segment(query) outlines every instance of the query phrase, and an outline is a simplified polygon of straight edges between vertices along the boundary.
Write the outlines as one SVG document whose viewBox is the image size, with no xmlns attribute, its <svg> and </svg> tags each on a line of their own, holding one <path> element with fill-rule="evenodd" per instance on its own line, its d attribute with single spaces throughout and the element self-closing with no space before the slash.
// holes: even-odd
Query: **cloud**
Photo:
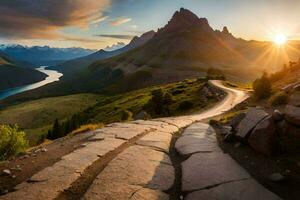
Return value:
<svg viewBox="0 0 300 200">
<path fill-rule="evenodd" d="M 108 17 L 109 16 L 105 16 L 101 17 L 91 22 L 90 24 L 95 24 L 105 21 Z"/>
<path fill-rule="evenodd" d="M 61 40 L 67 41 L 71 41 L 83 43 L 102 43 L 105 41 L 95 39 L 85 38 L 78 37 L 72 36 L 62 36 Z"/>
<path fill-rule="evenodd" d="M 11 38 L 15 39 L 19 38 L 26 39 L 50 39 L 59 38 L 61 35 L 59 31 L 65 27 L 73 27 L 86 28 L 92 22 L 103 20 L 105 16 L 104 11 L 110 6 L 111 0 L 84 0 L 86 1 L 78 0 L 1 0 L 0 7 L 0 11 L 1 15 L 0 20 L 0 37 Z"/>
<path fill-rule="evenodd" d="M 118 42 L 117 44 L 113 44 L 112 46 L 108 46 L 103 50 L 110 51 L 111 51 L 119 49 L 125 46 L 126 44 L 122 42 Z"/>
<path fill-rule="evenodd" d="M 114 20 L 113 20 L 109 23 L 113 26 L 118 26 L 126 23 L 132 20 L 131 18 L 127 18 L 121 17 L 119 18 L 118 18 Z"/>
<path fill-rule="evenodd" d="M 118 35 L 110 34 L 99 34 L 101 35 L 97 35 L 95 36 L 104 37 L 110 38 L 121 39 L 125 39 L 129 40 L 133 38 L 135 36 L 133 35 L 128 35 L 116 34 Z"/>
</svg>

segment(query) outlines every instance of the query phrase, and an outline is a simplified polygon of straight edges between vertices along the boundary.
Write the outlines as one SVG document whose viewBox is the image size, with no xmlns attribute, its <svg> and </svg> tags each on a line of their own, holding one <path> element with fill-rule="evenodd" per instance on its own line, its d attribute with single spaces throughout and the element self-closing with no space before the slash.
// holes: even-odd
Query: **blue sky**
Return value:
<svg viewBox="0 0 300 200">
<path fill-rule="evenodd" d="M 189 9 L 195 13 L 200 17 L 206 17 L 209 21 L 210 25 L 215 29 L 222 29 L 223 26 L 227 26 L 234 35 L 245 39 L 270 40 L 277 34 L 281 33 L 286 35 L 291 39 L 299 39 L 300 25 L 300 1 L 296 0 L 180 0 L 74 0 L 70 1 L 66 0 L 23 0 L 24 5 L 17 0 L 2 0 L 0 4 L 0 43 L 18 43 L 28 45 L 47 45 L 59 47 L 69 47 L 76 46 L 99 49 L 120 42 L 128 43 L 133 35 L 139 35 L 145 31 L 156 30 L 160 27 L 164 26 L 172 16 L 174 12 L 182 7 Z"/>
</svg>

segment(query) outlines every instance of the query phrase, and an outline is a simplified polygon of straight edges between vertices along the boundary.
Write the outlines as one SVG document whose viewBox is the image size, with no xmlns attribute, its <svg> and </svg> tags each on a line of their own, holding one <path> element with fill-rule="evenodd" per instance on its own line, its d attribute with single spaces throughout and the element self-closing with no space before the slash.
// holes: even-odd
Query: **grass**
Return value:
<svg viewBox="0 0 300 200">
<path fill-rule="evenodd" d="M 243 83 L 235 82 L 227 81 L 223 81 L 223 84 L 228 87 L 234 88 L 238 88 L 243 89 L 248 91 L 252 91 L 253 87 L 252 89 L 252 83 Z"/>
<path fill-rule="evenodd" d="M 81 132 L 85 130 L 91 130 L 101 124 L 105 124 L 115 122 L 124 121 L 124 111 L 131 113 L 133 117 L 144 109 L 145 104 L 151 99 L 151 92 L 157 89 L 161 89 L 172 94 L 174 102 L 169 106 L 170 114 L 174 116 L 183 114 L 192 113 L 200 110 L 216 102 L 217 98 L 211 98 L 205 99 L 201 93 L 201 90 L 206 82 L 206 80 L 197 79 L 193 79 L 180 82 L 167 84 L 158 86 L 154 86 L 117 95 L 109 96 L 105 96 L 98 94 L 81 94 L 66 96 L 46 98 L 27 102 L 14 106 L 8 107 L 0 111 L 0 124 L 17 124 L 22 128 L 23 128 L 31 145 L 36 144 L 41 136 L 47 133 L 56 118 L 61 122 L 70 118 L 73 114 L 82 112 L 86 114 L 87 124 L 93 124 L 84 126 L 74 132 Z M 191 106 L 186 109 L 179 109 L 183 102 L 190 102 Z"/>
<path fill-rule="evenodd" d="M 70 134 L 77 134 L 89 131 L 95 130 L 99 128 L 103 127 L 103 124 L 99 123 L 100 124 L 88 124 L 80 126 L 81 127 L 71 132 L 73 133 Z"/>
<path fill-rule="evenodd" d="M 96 104 L 98 100 L 102 96 L 93 94 L 81 94 L 77 95 L 74 95 L 58 97 L 48 98 L 26 102 L 15 106 L 8 107 L 5 109 L 0 111 L 0 124 L 18 124 L 26 133 L 27 137 L 33 146 L 37 140 L 41 135 L 45 134 L 52 125 L 53 121 L 57 118 L 60 120 L 64 120 L 74 114 Z"/>
</svg>

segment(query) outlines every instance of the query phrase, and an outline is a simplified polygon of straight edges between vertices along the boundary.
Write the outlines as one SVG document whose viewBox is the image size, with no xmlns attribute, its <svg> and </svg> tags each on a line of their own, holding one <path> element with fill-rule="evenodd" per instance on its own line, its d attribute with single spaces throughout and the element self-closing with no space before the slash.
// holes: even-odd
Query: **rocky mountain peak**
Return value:
<svg viewBox="0 0 300 200">
<path fill-rule="evenodd" d="M 200 28 L 203 30 L 210 32 L 214 31 L 213 30 L 210 26 L 207 19 L 205 18 L 200 18 L 195 14 L 189 10 L 184 8 L 179 9 L 181 10 L 175 12 L 173 16 L 166 26 L 158 31 L 159 33 L 166 32 L 171 32 L 185 30 L 191 28 Z"/>
<path fill-rule="evenodd" d="M 227 27 L 225 26 L 224 25 L 222 32 L 224 34 L 230 34 L 230 32 L 229 32 Z"/>
</svg>

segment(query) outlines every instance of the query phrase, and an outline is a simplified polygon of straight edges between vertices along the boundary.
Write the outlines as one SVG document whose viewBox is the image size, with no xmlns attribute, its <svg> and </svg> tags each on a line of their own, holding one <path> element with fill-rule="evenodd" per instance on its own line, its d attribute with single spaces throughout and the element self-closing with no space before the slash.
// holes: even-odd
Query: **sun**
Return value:
<svg viewBox="0 0 300 200">
<path fill-rule="evenodd" d="M 284 45 L 287 41 L 287 39 L 286 35 L 282 34 L 277 34 L 276 36 L 275 34 L 274 40 L 273 38 L 274 43 L 280 46 Z"/>
</svg>

